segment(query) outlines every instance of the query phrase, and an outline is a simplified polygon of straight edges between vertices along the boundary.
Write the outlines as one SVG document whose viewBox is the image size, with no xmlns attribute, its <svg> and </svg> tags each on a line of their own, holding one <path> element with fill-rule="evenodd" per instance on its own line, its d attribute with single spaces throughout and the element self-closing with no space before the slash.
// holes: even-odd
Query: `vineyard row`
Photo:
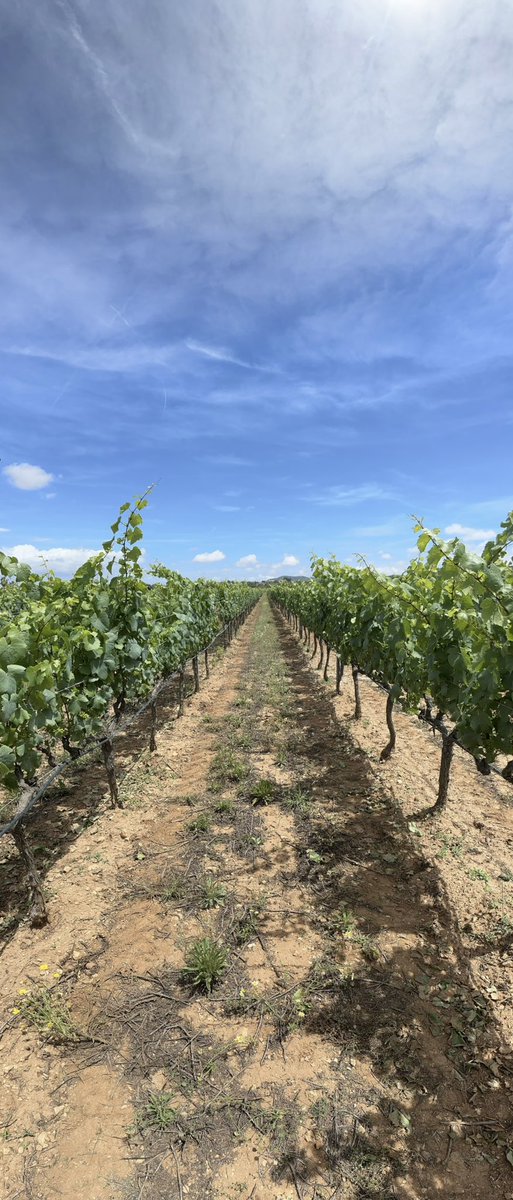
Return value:
<svg viewBox="0 0 513 1200">
<path fill-rule="evenodd" d="M 150 749 L 156 749 L 157 700 L 174 679 L 178 684 L 178 715 L 183 713 L 186 665 L 191 662 L 195 692 L 200 686 L 199 655 L 203 655 L 207 677 L 209 673 L 209 650 L 220 642 L 226 646 L 257 600 L 259 592 L 245 584 L 188 580 L 158 563 L 149 571 L 155 582 L 147 583 L 142 566 L 142 512 L 148 502 L 144 496 L 131 505 L 124 505 L 101 552 L 82 566 L 70 581 L 57 578 L 50 572 L 39 575 L 7 555 L 0 554 L 0 784 L 4 794 L 0 835 L 12 835 L 29 878 L 33 901 L 32 921 L 43 924 L 47 917 L 42 886 L 24 826 L 38 803 L 65 770 L 94 750 L 101 750 L 113 806 L 121 806 L 114 754 L 114 743 L 146 710 L 150 709 Z"/>
<path fill-rule="evenodd" d="M 497 536 L 485 545 L 482 555 L 471 554 L 457 537 L 448 542 L 419 522 L 416 526 L 419 555 L 400 576 L 384 576 L 362 560 L 359 569 L 343 565 L 335 559 L 314 558 L 312 579 L 305 582 L 282 582 L 271 588 L 271 597 L 309 647 L 313 638 L 313 655 L 320 647 L 320 667 L 326 650 L 325 678 L 331 651 L 337 655 L 336 689 L 339 693 L 346 663 L 351 664 L 355 695 L 355 719 L 362 717 L 359 675 L 363 673 L 386 691 L 386 720 L 390 737 L 380 756 L 386 760 L 395 750 L 394 705 L 399 702 L 441 734 L 442 746 L 436 810 L 446 806 L 454 748 L 457 744 L 473 756 L 477 769 L 486 776 L 496 769 L 509 782 L 513 782 L 513 566 L 508 548 L 513 540 L 513 513 L 508 516 Z"/>
</svg>

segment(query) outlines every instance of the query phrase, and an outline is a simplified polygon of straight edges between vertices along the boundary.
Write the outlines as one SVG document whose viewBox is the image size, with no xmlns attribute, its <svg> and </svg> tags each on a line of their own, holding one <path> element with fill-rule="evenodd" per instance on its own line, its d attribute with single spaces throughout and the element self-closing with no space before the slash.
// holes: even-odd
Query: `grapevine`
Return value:
<svg viewBox="0 0 513 1200">
<path fill-rule="evenodd" d="M 156 747 L 157 699 L 175 674 L 183 683 L 186 663 L 192 660 L 196 691 L 199 687 L 198 654 L 204 653 L 207 673 L 209 645 L 221 634 L 225 645 L 258 597 L 258 591 L 246 584 L 187 579 L 157 563 L 146 581 L 142 561 L 143 513 L 148 503 L 147 494 L 123 506 L 100 553 L 87 560 L 69 581 L 58 578 L 50 570 L 40 574 L 0 552 L 0 786 L 5 797 L 0 816 L 0 836 L 11 833 L 29 876 L 35 898 L 35 919 L 46 920 L 44 896 L 24 827 L 34 807 L 57 777 L 72 763 L 95 748 L 101 749 L 113 805 L 121 806 L 117 785 L 114 750 L 117 733 L 148 707 L 151 712 L 150 750 Z M 179 712 L 183 711 L 183 686 Z"/>
<path fill-rule="evenodd" d="M 389 739 L 380 756 L 387 759 L 397 744 L 392 712 L 397 701 L 429 723 L 443 738 L 436 810 L 447 803 L 451 764 L 455 744 L 472 754 L 479 771 L 488 775 L 504 755 L 508 761 L 500 770 L 504 778 L 513 782 L 513 563 L 508 549 L 513 541 L 513 513 L 508 516 L 496 538 L 487 543 L 481 556 L 471 553 L 457 536 L 448 542 L 416 520 L 418 556 L 401 575 L 384 576 L 362 559 L 359 568 L 343 566 L 335 559 L 312 558 L 312 581 L 300 583 L 286 582 L 275 585 L 271 594 L 308 645 L 313 634 L 315 652 L 320 645 L 320 667 L 325 649 L 337 654 L 336 688 L 339 692 L 345 664 L 351 663 L 355 694 L 355 719 L 361 717 L 360 671 L 384 688 Z"/>
</svg>

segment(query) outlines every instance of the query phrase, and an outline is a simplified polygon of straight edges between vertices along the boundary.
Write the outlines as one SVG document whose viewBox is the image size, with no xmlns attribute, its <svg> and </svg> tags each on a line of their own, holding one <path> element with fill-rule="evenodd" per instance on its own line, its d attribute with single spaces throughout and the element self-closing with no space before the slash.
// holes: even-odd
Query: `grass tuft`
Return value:
<svg viewBox="0 0 513 1200">
<path fill-rule="evenodd" d="M 197 940 L 190 949 L 187 956 L 184 972 L 189 977 L 194 987 L 210 993 L 213 987 L 222 977 L 228 965 L 228 950 L 209 936 Z"/>
</svg>

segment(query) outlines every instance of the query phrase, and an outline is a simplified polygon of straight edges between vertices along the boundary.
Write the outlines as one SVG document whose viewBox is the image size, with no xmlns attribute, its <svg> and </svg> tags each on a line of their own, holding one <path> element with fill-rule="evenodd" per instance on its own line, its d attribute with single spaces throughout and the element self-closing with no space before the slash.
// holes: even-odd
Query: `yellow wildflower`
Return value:
<svg viewBox="0 0 513 1200">
<path fill-rule="evenodd" d="M 41 963 L 39 968 L 40 972 L 45 972 L 49 970 L 49 966 L 46 962 L 42 964 Z"/>
<path fill-rule="evenodd" d="M 26 996 L 28 993 L 28 989 L 24 987 L 23 987 L 19 989 L 19 995 L 22 996 Z"/>
<path fill-rule="evenodd" d="M 15 1006 L 12 1010 L 12 1015 L 16 1015 L 15 1016 L 20 1014 L 20 1009 L 16 1007 Z"/>
<path fill-rule="evenodd" d="M 62 974 L 62 971 L 63 970 L 59 969 L 54 972 L 53 971 L 52 977 L 55 979 L 59 979 Z"/>
</svg>

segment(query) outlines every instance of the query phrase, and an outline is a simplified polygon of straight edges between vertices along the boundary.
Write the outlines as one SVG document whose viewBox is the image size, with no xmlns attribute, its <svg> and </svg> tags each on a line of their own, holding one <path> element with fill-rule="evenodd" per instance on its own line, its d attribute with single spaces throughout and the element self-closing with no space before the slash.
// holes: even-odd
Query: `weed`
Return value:
<svg viewBox="0 0 513 1200">
<path fill-rule="evenodd" d="M 178 1115 L 177 1110 L 172 1107 L 172 1095 L 166 1092 L 154 1092 L 149 1094 L 138 1116 L 137 1125 L 140 1130 L 153 1129 L 159 1132 L 167 1132 L 175 1123 Z"/>
<path fill-rule="evenodd" d="M 468 878 L 475 880 L 481 880 L 487 883 L 490 881 L 490 877 L 484 868 L 476 867 L 472 868 L 468 871 Z"/>
<path fill-rule="evenodd" d="M 360 948 L 365 958 L 370 962 L 378 960 L 380 956 L 380 952 L 374 940 L 368 935 L 364 933 L 359 932 L 352 935 L 352 939 Z"/>
<path fill-rule="evenodd" d="M 222 799 L 215 804 L 214 809 L 216 813 L 230 815 L 235 811 L 235 806 L 232 800 L 228 799 Z"/>
<path fill-rule="evenodd" d="M 211 876 L 206 876 L 201 885 L 201 906 L 205 909 L 210 909 L 223 905 L 226 897 L 226 887 Z"/>
<path fill-rule="evenodd" d="M 465 851 L 463 838 L 459 838 L 452 835 L 442 834 L 440 838 L 442 845 L 440 849 L 435 856 L 438 860 L 444 860 L 448 858 L 449 854 L 457 859 L 461 859 Z"/>
<path fill-rule="evenodd" d="M 56 1043 L 76 1042 L 79 1038 L 79 1034 L 71 1018 L 69 1007 L 60 990 L 43 985 L 33 989 L 23 996 L 20 1002 L 22 1006 L 19 1012 L 25 1022 L 33 1027 L 50 1041 Z"/>
<path fill-rule="evenodd" d="M 168 902 L 182 899 L 185 892 L 185 882 L 182 876 L 177 873 L 171 873 L 167 878 L 162 888 L 158 893 L 161 899 Z"/>
<path fill-rule="evenodd" d="M 300 986 L 294 990 L 287 989 L 266 995 L 261 993 L 257 990 L 249 991 L 245 988 L 241 988 L 238 995 L 230 1001 L 227 1007 L 228 1014 L 240 1014 L 255 1013 L 262 1017 L 266 1016 L 272 1019 L 278 1038 L 282 1040 L 296 1030 L 304 1020 L 309 1009 L 308 988 Z"/>
<path fill-rule="evenodd" d="M 283 799 L 284 806 L 291 811 L 297 813 L 299 816 L 306 817 L 311 813 L 311 798 L 308 792 L 304 791 L 301 787 L 297 787 L 292 790 L 290 794 Z"/>
<path fill-rule="evenodd" d="M 309 862 L 313 864 L 322 864 L 324 860 L 322 855 L 316 851 L 310 848 L 306 848 L 306 855 Z"/>
<path fill-rule="evenodd" d="M 200 813 L 197 818 L 190 822 L 188 826 L 188 831 L 195 835 L 209 832 L 211 825 L 211 818 L 208 813 Z"/>
<path fill-rule="evenodd" d="M 263 913 L 265 910 L 265 901 L 263 900 L 244 908 L 234 928 L 234 935 L 236 943 L 239 947 L 245 945 L 250 941 L 257 936 Z"/>
<path fill-rule="evenodd" d="M 350 909 L 341 907 L 337 910 L 330 919 L 330 930 L 336 933 L 340 932 L 344 933 L 348 933 L 353 931 L 356 925 L 356 919 Z"/>
<path fill-rule="evenodd" d="M 502 914 L 498 919 L 495 925 L 485 933 L 485 939 L 488 944 L 497 945 L 507 940 L 509 943 L 513 935 L 513 922 L 506 914 Z"/>
<path fill-rule="evenodd" d="M 240 782 L 247 778 L 249 772 L 249 768 L 233 751 L 228 748 L 223 748 L 215 755 L 212 766 L 212 773 L 215 784 L 219 785 L 234 782 Z"/>
<path fill-rule="evenodd" d="M 235 848 L 242 856 L 251 854 L 263 845 L 263 840 L 261 836 L 252 834 L 242 834 L 238 840 Z"/>
<path fill-rule="evenodd" d="M 188 953 L 184 970 L 185 974 L 191 977 L 191 981 L 194 987 L 205 990 L 210 993 L 214 984 L 218 982 L 225 972 L 228 962 L 228 950 L 209 936 L 197 940 L 192 946 Z"/>
<path fill-rule="evenodd" d="M 265 805 L 274 799 L 276 783 L 269 779 L 262 779 L 250 790 L 249 795 L 252 801 L 253 806 L 260 804 Z"/>
</svg>

